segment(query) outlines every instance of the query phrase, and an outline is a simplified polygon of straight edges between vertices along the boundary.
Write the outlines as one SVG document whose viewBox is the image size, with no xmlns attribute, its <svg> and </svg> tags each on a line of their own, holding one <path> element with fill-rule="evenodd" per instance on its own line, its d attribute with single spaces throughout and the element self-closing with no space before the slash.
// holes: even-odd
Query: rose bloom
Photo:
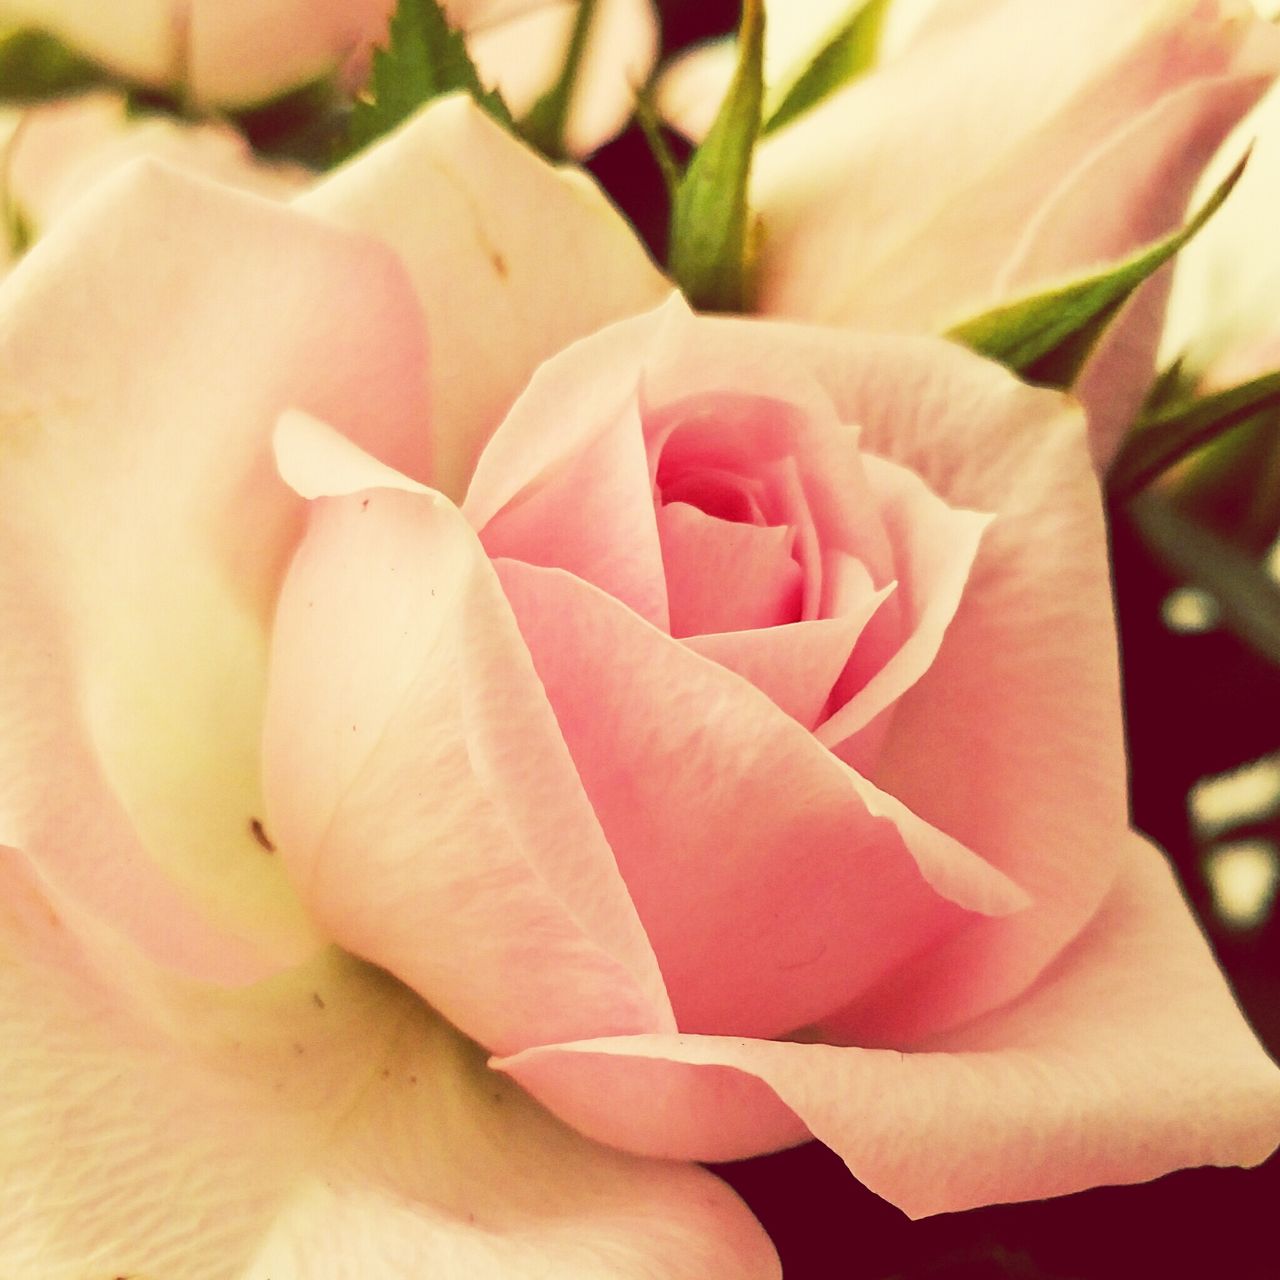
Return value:
<svg viewBox="0 0 1280 1280">
<path fill-rule="evenodd" d="M 1203 199 L 1226 175 L 1248 149 L 1248 165 L 1230 199 L 1177 259 L 1161 347 L 1162 364 L 1181 360 L 1184 374 L 1211 388 L 1221 388 L 1273 371 L 1280 363 L 1280 334 L 1274 302 L 1280 273 L 1280 256 L 1271 249 L 1275 207 L 1280 188 L 1280 91 L 1273 89 L 1238 125 L 1202 176 L 1196 198 Z M 1258 0 L 1258 7 L 1274 20 L 1280 19 L 1280 2 Z"/>
<path fill-rule="evenodd" d="M 1048 5 L 1042 0 L 913 0 L 890 26 L 882 65 L 767 138 L 757 155 L 751 195 L 760 223 L 756 306 L 760 312 L 864 329 L 941 332 L 988 309 L 1102 269 L 1172 231 L 1182 221 L 1200 171 L 1234 124 L 1264 92 L 1280 67 L 1280 34 L 1244 0 L 1084 0 Z M 1164 271 L 1133 296 L 1083 370 L 1075 389 L 1089 409 L 1097 459 L 1105 459 L 1139 408 L 1152 379 L 1168 280 Z M 707 126 L 723 82 L 715 67 L 694 59 L 670 70 L 663 94 L 669 114 L 696 136 Z M 773 61 L 778 75 L 834 22 L 833 3 L 773 5 L 768 12 L 780 28 Z"/>
<path fill-rule="evenodd" d="M 122 76 L 159 88 L 179 88 L 198 104 L 242 108 L 267 102 L 316 78 L 336 73 L 349 88 L 359 87 L 368 75 L 371 46 L 386 43 L 387 23 L 395 0 L 99 0 L 0 0 L 0 19 L 8 26 L 45 29 Z M 560 73 L 577 13 L 578 0 L 443 0 L 448 19 L 467 34 L 469 50 L 485 82 L 502 90 L 517 115 L 523 114 Z M 631 116 L 635 88 L 647 78 L 657 52 L 657 20 L 653 0 L 600 0 L 595 11 L 566 129 L 566 147 L 577 155 L 591 150 L 619 130 Z"/>
<path fill-rule="evenodd" d="M 219 1277 L 405 1274 L 773 1277 L 778 1263 L 762 1231 L 724 1184 L 682 1161 L 746 1156 L 818 1136 L 870 1187 L 914 1215 L 1151 1177 L 1182 1164 L 1258 1162 L 1280 1137 L 1280 1077 L 1243 1022 L 1158 852 L 1129 831 L 1104 528 L 1080 412 L 946 342 L 691 316 L 592 184 L 535 158 L 464 99 L 440 102 L 287 208 L 144 164 L 109 179 L 59 221 L 0 285 L 0 690 L 0 1008 L 6 1059 L 0 1078 L 0 1271 L 72 1280 L 91 1272 Z"/>
<path fill-rule="evenodd" d="M 112 92 L 94 92 L 0 113 L 0 135 L 4 140 L 6 192 L 11 216 L 19 219 L 25 236 L 33 240 L 46 231 L 99 179 L 137 157 L 149 156 L 229 185 L 279 199 L 287 199 L 311 181 L 312 175 L 300 166 L 272 163 L 255 157 L 245 139 L 225 123 L 189 124 L 154 115 L 130 116 L 123 96 Z M 1 247 L 16 257 L 13 243 Z"/>
</svg>

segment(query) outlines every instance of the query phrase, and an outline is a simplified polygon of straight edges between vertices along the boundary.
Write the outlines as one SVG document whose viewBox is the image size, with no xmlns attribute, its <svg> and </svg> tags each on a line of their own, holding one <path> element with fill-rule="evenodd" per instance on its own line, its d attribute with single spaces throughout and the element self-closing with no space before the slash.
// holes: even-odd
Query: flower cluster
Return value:
<svg viewBox="0 0 1280 1280">
<path fill-rule="evenodd" d="M 9 121 L 5 195 L 14 234 L 0 296 L 0 1270 L 19 1280 L 128 1275 L 214 1280 L 339 1276 L 776 1277 L 774 1246 L 733 1191 L 702 1167 L 820 1139 L 865 1185 L 914 1217 L 1152 1178 L 1188 1164 L 1257 1164 L 1280 1142 L 1280 1075 L 1242 1018 L 1160 852 L 1131 827 L 1102 481 L 1152 390 L 1170 273 L 1204 168 L 1280 72 L 1280 34 L 1242 0 L 958 0 L 746 6 L 737 42 L 673 62 L 641 105 L 675 190 L 665 270 L 586 171 L 563 161 L 618 131 L 657 48 L 649 4 L 402 1 L 371 74 L 390 3 L 114 5 L 14 1 L 4 12 L 99 78 L 94 93 L 16 110 Z M 381 134 L 329 169 L 268 153 L 251 105 L 323 79 L 327 123 L 371 75 L 360 127 Z M 676 127 L 701 144 L 681 167 L 661 141 Z M 749 314 L 711 313 L 726 279 Z M 142 90 L 186 114 L 138 115 Z"/>
</svg>

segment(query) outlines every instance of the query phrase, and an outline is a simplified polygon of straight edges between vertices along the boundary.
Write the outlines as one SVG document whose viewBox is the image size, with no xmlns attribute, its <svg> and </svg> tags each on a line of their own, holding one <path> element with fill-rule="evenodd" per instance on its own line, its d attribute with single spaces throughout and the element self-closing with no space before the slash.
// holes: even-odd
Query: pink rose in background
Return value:
<svg viewBox="0 0 1280 1280">
<path fill-rule="evenodd" d="M 0 283 L 0 1069 L 0 1275 L 56 1280 L 123 1275 L 208 1280 L 336 1280 L 409 1274 L 699 1280 L 709 1276 L 777 1280 L 778 1262 L 766 1236 L 734 1194 L 704 1170 L 610 1152 L 555 1121 L 401 984 L 336 949 L 291 888 L 263 802 L 260 753 L 267 664 L 279 584 L 305 524 L 305 504 L 279 480 L 270 445 L 278 414 L 291 406 L 346 424 L 350 439 L 410 475 L 426 476 L 429 425 L 467 424 L 526 378 L 515 363 L 651 300 L 656 273 L 596 188 L 542 163 L 462 102 L 447 101 L 317 191 L 330 222 L 377 209 L 394 224 L 407 206 L 392 181 L 409 183 L 425 208 L 421 296 L 392 251 L 302 212 L 137 161 L 78 202 Z M 433 358 L 483 359 L 487 341 L 511 337 L 478 399 L 428 373 L 421 305 L 456 318 Z M 575 267 L 607 259 L 589 301 L 557 287 L 571 264 L 547 259 L 544 223 L 570 239 Z M 530 298 L 555 299 L 557 310 L 522 341 Z"/>
<path fill-rule="evenodd" d="M 972 315 L 1116 261 L 1178 226 L 1200 171 L 1228 132 L 1264 91 L 1280 66 L 1280 35 L 1243 0 L 1091 0 L 1047 5 L 1041 0 L 935 0 L 894 45 L 885 64 L 769 138 L 758 153 L 751 195 L 761 221 L 756 302 L 759 311 L 848 327 L 941 332 Z M 1081 375 L 1077 389 L 1089 411 L 1096 459 L 1106 461 L 1151 384 L 1168 278 L 1164 273 L 1135 295 Z M 687 110 L 694 96 L 676 84 L 666 94 Z"/>
<path fill-rule="evenodd" d="M 10 25 L 43 28 L 119 74 L 159 88 L 180 87 L 199 104 L 245 107 L 267 101 L 318 77 L 339 72 L 349 88 L 358 88 L 368 74 L 371 46 L 385 43 L 392 0 L 115 0 L 1 0 L 0 18 Z M 446 0 L 444 7 L 451 22 L 467 33 L 469 49 L 485 82 L 502 90 L 519 116 L 560 74 L 578 8 L 577 0 Z M 576 155 L 590 151 L 618 131 L 630 117 L 636 88 L 645 82 L 657 53 L 657 18 L 652 0 L 602 0 L 597 4 L 566 130 L 567 148 Z"/>
<path fill-rule="evenodd" d="M 1159 854 L 1129 831 L 1117 667 L 1101 503 L 1082 416 L 1072 404 L 938 339 L 859 335 L 764 321 L 697 318 L 675 301 L 572 345 L 542 365 L 478 458 L 460 507 L 369 456 L 311 413 L 286 414 L 276 438 L 280 469 L 313 510 L 278 600 L 266 716 L 266 802 L 283 861 L 313 915 L 344 947 L 387 968 L 500 1058 L 498 1064 L 584 1133 L 642 1154 L 709 1161 L 748 1156 L 819 1136 L 865 1184 L 916 1215 L 1153 1177 L 1181 1164 L 1261 1161 L 1280 1137 L 1280 1078 L 1238 1014 Z M 413 129 L 386 148 L 404 181 Z"/>
<path fill-rule="evenodd" d="M 77 51 L 134 80 L 157 87 L 182 86 L 198 103 L 243 106 L 265 101 L 335 69 L 356 50 L 383 34 L 394 0 L 116 0 L 108 5 L 96 0 L 2 0 L 0 16 L 9 27 L 29 26 L 51 32 Z"/>
</svg>

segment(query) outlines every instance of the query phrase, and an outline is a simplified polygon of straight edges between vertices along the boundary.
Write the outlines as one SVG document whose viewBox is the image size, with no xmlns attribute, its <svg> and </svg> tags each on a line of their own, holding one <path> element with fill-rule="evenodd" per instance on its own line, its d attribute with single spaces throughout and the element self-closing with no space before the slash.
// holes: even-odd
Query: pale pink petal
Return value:
<svg viewBox="0 0 1280 1280">
<path fill-rule="evenodd" d="M 737 59 L 736 41 L 730 37 L 702 43 L 685 50 L 664 65 L 654 89 L 654 105 L 663 122 L 693 141 L 700 141 L 710 129 L 733 77 Z"/>
<path fill-rule="evenodd" d="M 499 575 L 567 743 L 658 958 L 681 1027 L 739 1034 L 779 1034 L 819 1016 L 908 956 L 957 928 L 967 911 L 1006 912 L 1025 904 L 1018 889 L 963 849 L 876 793 L 745 680 L 667 636 L 597 589 L 562 572 L 501 560 Z"/>
<path fill-rule="evenodd" d="M 181 70 L 196 101 L 242 106 L 264 101 L 333 71 L 354 51 L 372 42 L 385 43 L 386 24 L 395 0 L 241 0 L 193 0 L 181 5 L 170 0 L 175 36 L 186 36 L 186 61 Z"/>
<path fill-rule="evenodd" d="M 551 484 L 580 454 L 592 451 L 601 437 L 619 429 L 619 419 L 633 411 L 645 366 L 660 335 L 675 317 L 687 314 L 687 305 L 673 292 L 663 306 L 604 328 L 558 352 L 536 369 L 474 466 L 463 507 L 474 528 L 483 529 L 502 511 L 529 490 Z M 647 489 L 652 484 L 652 463 L 642 478 Z"/>
<path fill-rule="evenodd" d="M 718 632 L 769 628 L 799 621 L 802 592 L 802 569 L 791 553 L 796 533 L 785 526 L 762 526 L 729 521 L 712 516 L 685 502 L 669 502 L 658 511 L 658 529 L 666 571 L 672 634 L 679 637 Z"/>
<path fill-rule="evenodd" d="M 275 632 L 264 753 L 272 832 L 305 902 L 344 947 L 393 971 L 463 1030 L 490 1047 L 536 1044 L 565 1027 L 650 1030 L 673 1025 L 661 975 L 604 837 L 587 801 L 490 563 L 462 516 L 440 495 L 372 489 L 315 502 L 308 532 L 281 592 Z"/>
<path fill-rule="evenodd" d="M 892 708 L 899 696 L 927 671 L 944 640 L 945 633 L 962 598 L 989 516 L 949 507 L 912 472 L 895 463 L 869 455 L 864 460 L 880 516 L 892 546 L 898 610 L 887 627 L 878 628 L 879 614 L 871 621 L 836 692 L 837 703 L 849 697 L 819 728 L 817 738 L 865 773 L 874 761 L 875 748 L 852 738 Z"/>
<path fill-rule="evenodd" d="M 694 468 L 718 467 L 760 479 L 771 499 L 764 512 L 769 523 L 789 523 L 800 531 L 799 558 L 818 562 L 829 553 L 844 552 L 860 561 L 882 587 L 892 578 L 890 547 L 869 486 L 859 447 L 857 420 L 839 414 L 794 338 L 809 331 L 784 323 L 767 324 L 745 317 L 693 316 L 683 304 L 670 303 L 645 362 L 642 394 L 652 467 L 660 483 Z M 819 587 L 820 600 L 806 603 L 806 616 L 823 616 L 831 612 L 838 582 L 822 583 L 824 569 L 806 563 L 811 582 Z M 812 554 L 805 554 L 806 528 L 812 535 Z M 588 367 L 584 343 L 580 364 Z"/>
<path fill-rule="evenodd" d="M 214 124 L 186 125 L 156 116 L 128 117 L 124 97 L 114 93 L 95 93 L 61 100 L 26 111 L 6 152 L 8 194 L 34 232 L 42 233 L 99 179 L 138 157 L 150 157 L 237 188 L 282 199 L 294 194 L 309 177 L 304 171 L 255 159 L 246 141 L 231 128 Z"/>
<path fill-rule="evenodd" d="M 1066 396 L 1026 387 L 998 367 L 939 340 L 851 334 L 783 324 L 769 330 L 775 361 L 806 361 L 846 421 L 860 423 L 865 451 L 899 463 L 954 509 L 992 512 L 958 608 L 928 671 L 898 701 L 871 781 L 1012 877 L 1033 899 L 1033 907 L 1001 921 L 974 921 L 958 938 L 928 954 L 880 990 L 845 1029 L 860 1042 L 899 1044 L 977 1014 L 1018 994 L 1092 915 L 1115 874 L 1115 843 L 1129 821 L 1117 656 L 1101 497 L 1089 455 L 1083 415 Z"/>
<path fill-rule="evenodd" d="M 1010 295 L 1024 294 L 1079 269 L 1081 262 L 1118 260 L 1174 230 L 1183 220 L 1197 177 L 1233 126 L 1256 100 L 1265 80 L 1222 77 L 1193 84 L 1167 96 L 1067 178 L 1049 203 L 1040 211 L 1005 270 L 1001 290 Z M 1096 464 L 1104 470 L 1138 412 L 1155 374 L 1156 356 L 1170 282 L 1171 265 L 1132 298 L 1080 375 L 1077 390 L 1089 414 L 1092 446 Z M 1113 192 L 1108 204 L 1114 219 L 1097 218 L 1097 191 Z"/>
<path fill-rule="evenodd" d="M 515 118 L 522 118 L 544 92 L 551 88 L 562 70 L 579 5 L 577 0 L 547 0 L 522 6 L 523 11 L 505 15 L 472 14 L 477 5 L 454 0 L 447 6 L 455 22 L 469 30 L 467 45 L 484 84 L 497 88 Z"/>
<path fill-rule="evenodd" d="M 706 1171 L 689 1165 L 635 1159 L 585 1141 L 484 1065 L 482 1057 L 447 1028 L 418 1013 L 409 1042 L 389 1053 L 378 1078 L 389 1077 L 392 1087 L 375 1088 L 365 1106 L 358 1130 L 291 1195 L 245 1274 L 281 1280 L 348 1280 L 353 1276 L 437 1274 L 490 1280 L 553 1275 L 571 1280 L 593 1280 L 605 1274 L 625 1280 L 702 1280 L 706 1277 L 780 1280 L 775 1252 L 763 1230 L 731 1190 Z"/>
<path fill-rule="evenodd" d="M 684 308 L 675 295 L 663 308 L 611 326 L 555 356 L 539 368 L 478 460 L 462 509 L 478 532 L 488 553 L 566 569 L 601 586 L 658 626 L 668 627 L 667 588 L 655 514 L 651 474 L 637 399 L 644 361 L 673 312 Z"/>
<path fill-rule="evenodd" d="M 103 183 L 26 256 L 0 287 L 0 413 L 8 425 L 0 477 L 0 721 L 0 819 L 57 896 L 93 910 L 163 961 L 212 980 L 244 980 L 313 947 L 315 931 L 268 846 L 259 776 L 259 738 L 270 612 L 280 574 L 302 522 L 301 502 L 277 479 L 270 452 L 270 430 L 279 411 L 293 402 L 341 419 L 354 437 L 404 469 L 421 471 L 423 341 L 412 295 L 396 263 L 378 246 L 334 231 L 294 212 L 144 164 Z"/>
<path fill-rule="evenodd" d="M 992 0 L 975 4 L 880 72 L 828 101 L 763 147 L 756 170 L 756 203 L 768 231 L 760 278 L 760 309 L 862 327 L 940 329 L 1001 299 L 996 280 L 1010 248 L 1069 171 L 1141 112 L 1182 85 L 1226 77 L 1248 98 L 1260 92 L 1280 61 L 1280 41 L 1235 0 L 1190 7 L 1154 0 L 1120 4 L 1091 0 L 1047 10 L 1036 0 Z M 1094 227 L 1071 264 L 1078 270 L 1098 265 L 1092 240 L 1127 228 L 1127 205 L 1108 201 L 1100 217 L 1095 202 Z M 1192 178 L 1200 166 L 1192 154 L 1182 161 Z"/>
<path fill-rule="evenodd" d="M 765 693 L 780 708 L 810 730 L 819 721 L 837 679 L 847 662 L 858 636 L 887 593 L 869 590 L 861 603 L 861 610 L 826 619 L 814 619 L 766 629 L 686 636 L 684 643 L 690 648 L 737 673 Z"/>
<path fill-rule="evenodd" d="M 641 425 L 632 383 L 622 379 L 613 391 L 630 395 L 589 443 L 541 475 L 534 475 L 520 492 L 480 526 L 481 540 L 489 556 L 509 556 L 537 564 L 565 569 L 599 586 L 660 627 L 668 627 L 668 592 Z M 592 405 L 588 396 L 571 394 L 557 401 L 556 423 L 567 435 L 574 430 L 568 419 Z M 549 390 L 544 383 L 523 398 L 501 431 L 519 433 L 519 423 L 531 421 L 531 410 Z M 471 499 L 462 508 L 475 521 Z M 555 439 L 553 431 L 546 431 L 547 443 Z M 488 480 L 493 470 L 482 463 Z M 483 500 L 476 501 L 475 510 L 483 510 Z M 536 454 L 525 459 L 536 466 Z"/>
<path fill-rule="evenodd" d="M 584 156 L 619 132 L 632 117 L 637 96 L 647 82 L 658 53 L 659 41 L 658 13 L 654 0 L 598 0 L 577 90 L 573 98 L 566 133 L 566 146 L 571 155 Z"/>
<path fill-rule="evenodd" d="M 1004 1201 L 1044 1198 L 1101 1184 L 1143 1181 L 1190 1164 L 1257 1164 L 1280 1142 L 1280 1075 L 1243 1020 L 1160 855 L 1134 838 L 1123 853 L 1123 871 L 1098 919 L 1020 1002 L 914 1052 L 694 1037 L 646 1037 L 534 1049 L 500 1064 L 570 1122 L 613 1143 L 642 1151 L 722 1158 L 728 1152 L 767 1148 L 788 1137 L 787 1111 L 844 1158 L 856 1178 L 915 1217 Z"/>
<path fill-rule="evenodd" d="M 122 1276 L 328 1280 L 437 1272 L 482 1277 L 669 1277 L 691 1280 L 718 1274 L 777 1280 L 777 1263 L 767 1238 L 733 1194 L 705 1171 L 628 1157 L 596 1146 L 564 1128 L 508 1081 L 485 1068 L 481 1054 L 387 977 L 333 950 L 250 991 L 217 991 L 167 981 L 125 952 L 98 952 L 90 969 L 65 923 L 52 913 L 8 850 L 0 849 L 0 1175 L 0 1274 L 58 1280 Z"/>
<path fill-rule="evenodd" d="M 570 343 L 612 321 L 654 307 L 670 291 L 631 229 L 590 180 L 576 171 L 554 169 L 521 145 L 464 96 L 437 101 L 398 131 L 323 182 L 301 202 L 328 219 L 379 235 L 397 251 L 415 281 L 433 343 L 434 484 L 460 500 L 480 451 L 540 363 Z"/>
<path fill-rule="evenodd" d="M 779 96 L 809 64 L 863 0 L 764 0 L 765 22 L 764 75 L 766 90 L 766 117 L 779 102 Z M 655 103 L 664 120 L 691 140 L 700 141 L 708 131 L 731 80 L 737 55 L 734 37 L 709 41 L 682 52 L 665 66 L 655 88 Z M 920 0 L 894 0 L 887 13 L 885 46 L 894 50 L 903 46 L 919 21 Z M 938 0 L 924 0 L 928 6 Z"/>
<path fill-rule="evenodd" d="M 443 6 L 454 24 L 472 32 L 485 31 L 540 9 L 574 1 L 570 0 L 443 0 Z"/>
<path fill-rule="evenodd" d="M 1267 348 L 1275 328 L 1276 274 L 1272 258 L 1263 263 L 1250 246 L 1265 243 L 1273 230 L 1280 171 L 1280 91 L 1271 90 L 1237 128 L 1206 169 L 1191 204 L 1199 208 L 1248 150 L 1248 166 L 1225 204 L 1178 255 L 1160 352 L 1161 368 L 1180 358 L 1186 371 L 1198 375 L 1204 372 L 1219 390 L 1270 371 L 1280 363 Z"/>
<path fill-rule="evenodd" d="M 597 0 L 566 126 L 565 146 L 570 155 L 585 156 L 620 131 L 632 114 L 637 93 L 645 85 L 656 56 L 658 43 L 657 15 L 652 0 Z M 561 0 L 536 6 L 505 21 L 463 21 L 472 30 L 467 43 L 485 82 L 496 85 L 517 117 L 524 115 L 542 93 L 549 89 L 561 73 L 578 7 L 576 0 Z"/>
</svg>

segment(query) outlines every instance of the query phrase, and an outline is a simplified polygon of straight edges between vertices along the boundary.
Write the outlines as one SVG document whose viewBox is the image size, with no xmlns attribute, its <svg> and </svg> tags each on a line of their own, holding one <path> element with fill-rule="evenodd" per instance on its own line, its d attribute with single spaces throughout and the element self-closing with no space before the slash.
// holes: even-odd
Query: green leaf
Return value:
<svg viewBox="0 0 1280 1280">
<path fill-rule="evenodd" d="M 458 90 L 467 91 L 486 112 L 510 129 L 514 123 L 499 93 L 485 90 L 466 47 L 462 33 L 451 26 L 438 0 L 399 0 L 389 25 L 387 47 L 374 49 L 371 81 L 351 113 L 344 154 L 353 154 L 391 131 L 427 102 Z"/>
<path fill-rule="evenodd" d="M 33 102 L 64 95 L 109 82 L 112 77 L 103 67 L 71 51 L 56 38 L 38 30 L 17 30 L 0 35 L 0 100 L 15 102 Z"/>
<path fill-rule="evenodd" d="M 663 125 L 650 97 L 646 92 L 640 92 L 635 101 L 635 117 L 661 175 L 668 199 L 673 200 L 683 175 L 684 169 L 677 160 L 663 132 Z"/>
<path fill-rule="evenodd" d="M 762 122 L 764 21 L 762 0 L 744 0 L 738 42 L 738 63 L 728 91 L 709 133 L 695 152 L 675 192 L 671 214 L 669 271 L 694 306 L 707 310 L 738 311 L 745 309 L 750 215 L 748 204 L 748 189 L 752 159 Z"/>
<path fill-rule="evenodd" d="M 563 67 L 557 80 L 533 105 L 520 124 L 520 131 L 527 141 L 549 157 L 558 158 L 564 156 L 564 134 L 572 99 L 596 6 L 596 0 L 580 0 Z"/>
<path fill-rule="evenodd" d="M 1069 387 L 1110 321 L 1130 295 L 1178 252 L 1208 222 L 1238 182 L 1248 158 L 1247 153 L 1195 216 L 1183 228 L 1114 267 L 1054 289 L 1005 304 L 954 327 L 947 335 L 1002 363 L 1031 380 L 1055 387 Z"/>
<path fill-rule="evenodd" d="M 1194 393 L 1195 379 L 1188 371 L 1185 356 L 1179 355 L 1157 376 L 1149 389 L 1141 410 L 1143 416 L 1149 416 L 1174 404 L 1183 404 Z"/>
<path fill-rule="evenodd" d="M 1229 389 L 1183 404 L 1175 405 L 1143 418 L 1128 435 L 1108 472 L 1108 488 L 1118 499 L 1130 498 L 1166 470 L 1190 454 L 1266 410 L 1280 408 L 1280 372 L 1274 372 Z"/>
<path fill-rule="evenodd" d="M 891 0 L 863 0 L 799 72 L 776 92 L 771 92 L 766 107 L 763 131 L 766 135 L 791 122 L 814 107 L 825 98 L 854 80 L 873 66 L 878 56 L 884 24 Z"/>
</svg>

